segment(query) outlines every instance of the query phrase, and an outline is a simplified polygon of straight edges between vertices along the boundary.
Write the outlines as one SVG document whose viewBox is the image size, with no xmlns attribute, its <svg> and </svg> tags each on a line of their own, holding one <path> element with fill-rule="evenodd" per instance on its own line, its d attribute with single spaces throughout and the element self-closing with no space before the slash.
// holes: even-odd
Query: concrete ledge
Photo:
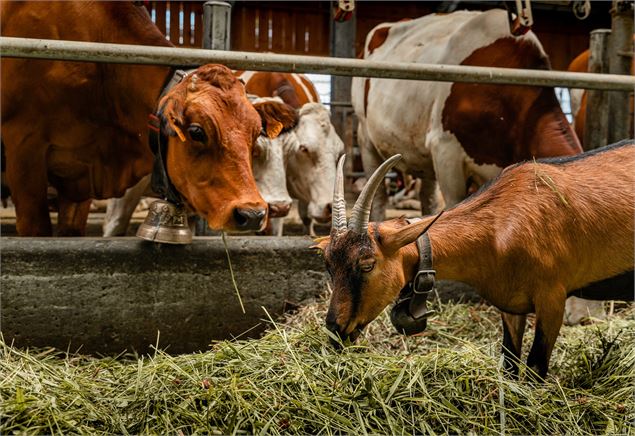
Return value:
<svg viewBox="0 0 635 436">
<path fill-rule="evenodd" d="M 274 318 L 290 307 L 306 304 L 324 291 L 327 277 L 321 257 L 308 248 L 312 243 L 309 237 L 228 237 L 228 244 L 233 267 L 246 312 L 242 313 L 231 279 L 223 243 L 219 237 L 196 238 L 190 246 L 157 245 L 134 238 L 4 238 L 0 238 L 1 258 L 0 328 L 7 342 L 14 342 L 16 346 L 50 346 L 74 350 L 80 347 L 86 353 L 118 353 L 124 350 L 147 352 L 160 335 L 159 345 L 172 353 L 184 353 L 208 348 L 210 341 L 239 335 L 258 336 L 264 328 L 265 308 Z M 456 297 L 467 291 L 464 286 L 446 283 L 438 289 L 442 298 Z"/>
</svg>

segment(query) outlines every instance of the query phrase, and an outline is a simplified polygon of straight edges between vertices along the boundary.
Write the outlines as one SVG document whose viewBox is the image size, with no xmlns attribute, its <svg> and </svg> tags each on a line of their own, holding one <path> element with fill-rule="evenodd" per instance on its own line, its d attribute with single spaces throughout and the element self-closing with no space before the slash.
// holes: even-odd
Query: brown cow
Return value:
<svg viewBox="0 0 635 436">
<path fill-rule="evenodd" d="M 148 144 L 147 119 L 156 109 L 159 95 L 174 72 L 168 67 L 106 64 L 20 59 L 3 59 L 1 67 L 2 133 L 7 162 L 7 179 L 16 208 L 18 234 L 25 236 L 43 236 L 53 234 L 46 201 L 47 184 L 54 186 L 59 194 L 58 235 L 83 235 L 91 198 L 117 198 L 152 170 L 153 155 Z M 183 203 L 207 219 L 213 229 L 244 230 L 259 229 L 265 221 L 266 204 L 258 193 L 252 173 L 251 158 L 253 144 L 262 128 L 259 116 L 247 100 L 243 87 L 228 68 L 218 65 L 206 65 L 187 76 L 164 96 L 158 106 L 162 130 L 168 143 L 165 161 L 167 172 Z M 152 22 L 146 9 L 131 2 L 3 2 L 0 6 L 2 36 L 6 36 L 165 46 L 171 46 Z"/>
</svg>

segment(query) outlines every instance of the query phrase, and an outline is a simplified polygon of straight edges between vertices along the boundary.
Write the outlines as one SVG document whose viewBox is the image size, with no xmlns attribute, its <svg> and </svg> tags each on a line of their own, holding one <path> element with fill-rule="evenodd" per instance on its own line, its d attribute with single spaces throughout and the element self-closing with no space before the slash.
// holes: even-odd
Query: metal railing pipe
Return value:
<svg viewBox="0 0 635 436">
<path fill-rule="evenodd" d="M 633 91 L 635 87 L 635 77 L 624 75 L 605 75 L 599 74 L 470 66 L 382 62 L 353 59 L 292 55 L 147 46 L 86 42 L 5 37 L 0 37 L 0 57 L 12 57 L 89 62 L 183 66 L 196 66 L 208 63 L 220 63 L 234 69 L 324 74 L 397 79 L 540 86 L 555 86 L 591 89 Z"/>
</svg>

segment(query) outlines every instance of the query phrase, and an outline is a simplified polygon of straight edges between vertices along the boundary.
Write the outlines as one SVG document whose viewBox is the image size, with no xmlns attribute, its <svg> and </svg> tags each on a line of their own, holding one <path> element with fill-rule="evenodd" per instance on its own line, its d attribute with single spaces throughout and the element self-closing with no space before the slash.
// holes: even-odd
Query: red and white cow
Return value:
<svg viewBox="0 0 635 436">
<path fill-rule="evenodd" d="M 422 179 L 421 200 L 423 214 L 431 213 L 436 180 L 447 206 L 451 207 L 466 197 L 468 186 L 473 183 L 480 185 L 497 175 L 503 168 L 513 163 L 534 158 L 578 154 L 582 150 L 561 109 L 552 88 L 503 85 L 410 81 L 368 78 L 354 78 L 352 84 L 352 102 L 359 121 L 358 133 L 365 172 L 370 176 L 385 158 L 398 153 L 404 157 L 397 168 Z M 507 16 L 505 10 L 491 10 L 484 12 L 456 12 L 449 14 L 432 14 L 414 20 L 380 24 L 368 34 L 364 49 L 364 58 L 376 61 L 425 63 L 539 69 L 549 69 L 549 61 L 536 36 L 531 32 L 519 37 L 510 34 Z M 381 191 L 375 199 L 371 219 L 375 221 L 384 220 L 386 194 Z"/>
<path fill-rule="evenodd" d="M 291 197 L 298 199 L 299 213 L 304 223 L 309 229 L 309 233 L 313 235 L 313 222 L 329 223 L 331 215 L 332 187 L 335 180 L 337 158 L 344 152 L 344 146 L 331 123 L 329 110 L 320 103 L 318 94 L 312 82 L 301 74 L 241 71 L 235 74 L 244 81 L 247 93 L 264 97 L 278 97 L 291 106 L 299 110 L 299 120 L 294 136 L 283 141 L 284 145 L 287 186 Z M 281 233 L 281 223 L 277 223 L 277 233 Z"/>
</svg>

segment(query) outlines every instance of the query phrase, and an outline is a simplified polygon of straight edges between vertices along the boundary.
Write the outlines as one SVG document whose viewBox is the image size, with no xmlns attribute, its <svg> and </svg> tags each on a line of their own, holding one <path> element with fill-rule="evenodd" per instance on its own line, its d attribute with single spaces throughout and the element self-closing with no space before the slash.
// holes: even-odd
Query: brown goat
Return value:
<svg viewBox="0 0 635 436">
<path fill-rule="evenodd" d="M 508 167 L 487 187 L 443 214 L 427 232 L 436 278 L 461 281 L 473 286 L 483 297 L 502 311 L 505 365 L 513 374 L 518 374 L 517 360 L 521 353 L 526 314 L 536 312 L 536 334 L 527 365 L 542 377 L 546 376 L 550 356 L 562 322 L 566 298 L 571 295 L 582 295 L 586 298 L 633 300 L 634 225 L 635 207 L 635 144 L 630 140 L 572 157 L 546 159 Z M 399 159 L 398 155 L 386 161 L 372 176 L 360 195 L 347 226 L 343 193 L 343 157 L 339 164 L 333 204 L 333 224 L 331 234 L 315 246 L 322 250 L 332 283 L 333 292 L 326 320 L 327 327 L 342 338 L 356 339 L 364 327 L 397 298 L 419 269 L 419 251 L 416 242 L 435 218 L 430 216 L 411 224 L 402 218 L 369 225 L 368 220 L 372 198 L 387 172 Z M 413 325 L 422 330 L 420 321 L 407 312 L 399 316 L 403 325 L 395 325 L 401 331 L 413 331 Z"/>
</svg>

